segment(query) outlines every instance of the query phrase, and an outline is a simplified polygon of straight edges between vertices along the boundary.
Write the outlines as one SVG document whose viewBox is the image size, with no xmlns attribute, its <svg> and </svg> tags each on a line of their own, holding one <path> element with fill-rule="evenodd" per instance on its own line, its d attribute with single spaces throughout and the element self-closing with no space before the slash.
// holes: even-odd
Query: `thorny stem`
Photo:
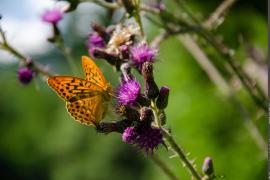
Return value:
<svg viewBox="0 0 270 180">
<path fill-rule="evenodd" d="M 172 135 L 163 127 L 161 126 L 161 122 L 159 118 L 160 112 L 156 105 L 154 101 L 151 101 L 151 106 L 154 113 L 155 122 L 158 127 L 161 131 L 163 135 L 163 136 L 170 145 L 172 149 L 176 152 L 180 159 L 189 170 L 194 177 L 199 180 L 201 179 L 201 177 L 200 175 L 189 160 L 187 158 L 185 154 L 181 148 L 176 142 Z"/>
<path fill-rule="evenodd" d="M 178 180 L 178 179 L 174 173 L 169 168 L 164 162 L 165 161 L 163 161 L 156 155 L 152 155 L 154 156 L 151 156 L 152 161 L 168 176 L 171 180 Z"/>
<path fill-rule="evenodd" d="M 234 103 L 234 105 L 238 108 L 241 113 L 246 126 L 251 136 L 254 140 L 254 141 L 262 151 L 266 158 L 267 156 L 267 145 L 262 135 L 252 120 L 248 111 L 242 103 L 238 99 L 232 87 L 229 86 L 229 85 L 216 68 L 211 62 L 211 61 L 191 36 L 185 35 L 187 36 L 179 36 L 179 38 L 182 43 L 185 47 L 191 54 L 207 74 L 208 76 L 212 81 L 220 90 L 222 92 L 231 98 Z"/>
<path fill-rule="evenodd" d="M 0 36 L 2 40 L 2 42 L 0 42 L 0 49 L 2 49 L 8 52 L 14 56 L 19 60 L 25 64 L 27 63 L 27 59 L 29 59 L 21 53 L 10 45 L 7 40 L 4 32 L 0 26 Z M 35 62 L 32 62 L 33 70 L 38 73 L 42 74 L 43 76 L 48 77 L 52 75 L 48 72 L 48 71 L 41 67 L 44 66 Z"/>
<path fill-rule="evenodd" d="M 161 128 L 162 133 L 164 137 L 170 145 L 172 149 L 176 152 L 179 157 L 183 162 L 185 165 L 189 170 L 194 177 L 199 180 L 201 179 L 201 177 L 200 175 L 189 160 L 187 158 L 185 154 L 181 148 L 176 142 L 172 135 L 166 130 L 163 128 Z"/>
<path fill-rule="evenodd" d="M 230 48 L 229 48 L 224 44 L 223 43 L 218 41 L 214 35 L 213 35 L 203 27 L 202 27 L 200 23 L 195 17 L 185 6 L 182 1 L 183 0 L 177 0 L 177 2 L 181 5 L 182 9 L 186 11 L 187 13 L 199 27 L 199 31 L 196 32 L 207 41 L 215 48 L 218 53 L 222 55 L 227 62 L 238 77 L 239 79 L 247 90 L 253 100 L 257 106 L 261 108 L 265 111 L 268 112 L 268 106 L 267 108 L 266 98 L 262 90 L 258 85 L 258 84 L 253 82 L 251 78 L 245 72 L 237 62 L 237 61 L 232 55 L 230 52 Z"/>
<path fill-rule="evenodd" d="M 268 112 L 268 109 L 266 101 L 266 97 L 265 97 L 263 92 L 256 82 L 253 82 L 251 79 L 245 72 L 237 62 L 237 61 L 230 53 L 230 52 L 229 48 L 220 42 L 218 42 L 216 38 L 211 36 L 206 31 L 202 29 L 199 34 L 207 40 L 224 58 L 238 77 L 250 95 L 251 97 L 258 107 L 262 108 L 264 111 Z M 257 95 L 258 93 L 259 97 Z"/>
<path fill-rule="evenodd" d="M 226 13 L 229 9 L 229 8 L 233 6 L 234 2 L 235 4 L 237 0 L 224 0 L 216 9 L 203 24 L 203 26 L 206 28 L 210 28 L 208 29 L 215 27 L 215 28 L 220 24 L 219 21 L 221 21 L 224 17 Z"/>
<path fill-rule="evenodd" d="M 184 3 L 180 0 L 175 0 L 188 15 L 194 22 L 197 26 L 197 30 L 195 32 L 211 44 L 216 50 L 220 55 L 222 55 L 232 69 L 235 73 L 250 95 L 252 99 L 258 107 L 262 108 L 265 112 L 268 112 L 267 104 L 266 102 L 266 98 L 261 88 L 249 77 L 237 62 L 237 61 L 232 55 L 230 52 L 230 48 L 229 48 L 224 44 L 216 39 L 216 37 L 206 30 L 192 13 L 186 8 Z M 170 21 L 171 23 L 178 24 L 178 26 L 190 26 L 189 23 L 185 22 L 182 18 L 176 17 L 175 18 L 171 12 L 165 11 L 170 18 L 167 17 L 166 20 Z M 156 14 L 160 14 L 160 12 L 150 11 L 149 12 Z"/>
</svg>

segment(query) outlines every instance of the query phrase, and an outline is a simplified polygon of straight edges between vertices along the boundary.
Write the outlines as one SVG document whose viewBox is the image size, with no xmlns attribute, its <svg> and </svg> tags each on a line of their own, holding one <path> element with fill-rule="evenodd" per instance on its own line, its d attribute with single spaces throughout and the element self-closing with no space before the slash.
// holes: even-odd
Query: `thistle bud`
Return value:
<svg viewBox="0 0 270 180">
<path fill-rule="evenodd" d="M 59 21 L 63 19 L 64 13 L 62 10 L 55 8 L 53 9 L 47 10 L 43 13 L 42 18 L 43 21 L 49 23 L 53 24 L 57 24 Z"/>
<path fill-rule="evenodd" d="M 98 48 L 93 48 L 89 51 L 91 51 L 90 54 L 94 56 L 96 58 L 98 58 L 105 59 L 109 64 L 114 65 L 115 65 L 118 60 L 118 56 L 116 55 L 111 53 L 107 53 L 104 49 Z"/>
<path fill-rule="evenodd" d="M 152 63 L 148 62 L 146 62 L 143 64 L 142 73 L 143 74 L 145 81 L 145 90 L 144 92 L 146 97 L 148 97 L 150 99 L 154 99 L 158 96 L 159 92 L 158 87 L 155 82 L 154 80 L 153 73 L 153 68 Z"/>
<path fill-rule="evenodd" d="M 204 162 L 202 168 L 203 173 L 209 176 L 212 176 L 214 173 L 214 169 L 212 159 L 210 157 L 206 157 L 204 160 Z"/>
<path fill-rule="evenodd" d="M 110 34 L 106 32 L 106 28 L 101 25 L 96 23 L 92 23 L 91 25 L 92 29 L 96 32 L 103 38 L 106 43 L 108 42 L 110 38 Z"/>
<path fill-rule="evenodd" d="M 140 121 L 144 122 L 149 125 L 150 125 L 154 118 L 154 115 L 152 109 L 147 107 L 143 107 L 142 109 L 141 107 L 140 114 Z"/>
<path fill-rule="evenodd" d="M 166 86 L 164 86 L 160 88 L 159 94 L 157 99 L 156 104 L 159 109 L 165 109 L 167 107 L 168 103 L 169 91 L 171 90 Z"/>
<path fill-rule="evenodd" d="M 33 78 L 34 73 L 32 69 L 28 67 L 20 67 L 18 71 L 18 78 L 21 83 L 27 85 L 25 84 L 29 84 Z"/>
</svg>

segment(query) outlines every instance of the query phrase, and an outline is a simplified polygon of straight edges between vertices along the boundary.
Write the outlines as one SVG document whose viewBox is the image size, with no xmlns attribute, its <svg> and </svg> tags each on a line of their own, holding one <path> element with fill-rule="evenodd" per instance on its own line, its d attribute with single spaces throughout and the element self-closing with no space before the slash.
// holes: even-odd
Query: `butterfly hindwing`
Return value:
<svg viewBox="0 0 270 180">
<path fill-rule="evenodd" d="M 75 119 L 76 120 L 83 124 L 88 125 L 94 125 L 98 124 L 103 117 L 103 115 L 107 110 L 106 106 L 104 106 L 101 96 L 94 96 L 94 97 L 83 99 L 73 102 L 67 102 L 67 107 L 68 111 Z"/>
<path fill-rule="evenodd" d="M 82 59 L 82 64 L 85 76 L 85 80 L 88 81 L 89 81 L 100 86 L 100 87 L 104 87 L 107 83 L 102 73 L 98 67 L 96 65 L 93 60 L 86 56 L 83 56 Z"/>
<path fill-rule="evenodd" d="M 104 116 L 107 111 L 108 102 L 110 101 L 111 93 L 110 84 L 107 83 L 101 71 L 96 65 L 93 60 L 83 55 L 82 59 L 82 63 L 85 75 L 85 79 L 69 76 L 54 76 L 48 78 L 48 83 L 51 88 L 56 91 L 56 93 L 66 101 L 66 106 L 68 111 L 75 120 L 83 124 L 96 126 L 104 117 Z"/>
</svg>

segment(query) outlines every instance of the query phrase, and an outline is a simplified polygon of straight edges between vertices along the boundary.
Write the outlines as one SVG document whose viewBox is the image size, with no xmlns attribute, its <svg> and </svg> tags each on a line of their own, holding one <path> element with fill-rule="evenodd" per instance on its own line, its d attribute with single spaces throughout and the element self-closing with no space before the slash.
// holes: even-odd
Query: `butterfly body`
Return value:
<svg viewBox="0 0 270 180">
<path fill-rule="evenodd" d="M 69 113 L 78 121 L 83 124 L 96 126 L 104 117 L 107 111 L 109 103 L 111 99 L 112 95 L 112 88 L 110 84 L 105 79 L 101 71 L 96 65 L 93 60 L 83 55 L 82 59 L 82 63 L 85 75 L 85 79 L 69 76 L 54 76 L 48 78 L 48 83 L 51 88 L 56 91 L 57 94 L 66 101 L 66 106 Z"/>
</svg>

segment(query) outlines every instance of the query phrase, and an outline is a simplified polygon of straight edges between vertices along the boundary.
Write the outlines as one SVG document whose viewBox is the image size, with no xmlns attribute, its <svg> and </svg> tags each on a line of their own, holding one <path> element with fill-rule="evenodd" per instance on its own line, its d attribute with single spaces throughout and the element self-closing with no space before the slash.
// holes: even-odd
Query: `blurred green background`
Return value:
<svg viewBox="0 0 270 180">
<path fill-rule="evenodd" d="M 0 58 L 1 67 L 0 86 L 0 179 L 29 180 L 33 179 L 68 180 L 105 180 L 109 179 L 150 180 L 162 180 L 167 178 L 159 168 L 148 158 L 135 148 L 121 142 L 121 134 L 112 133 L 108 135 L 98 134 L 93 128 L 82 125 L 72 120 L 65 108 L 65 103 L 50 89 L 42 78 L 38 78 L 29 85 L 23 86 L 17 80 L 18 63 L 4 53 Z M 261 180 L 267 178 L 267 159 L 252 137 L 240 111 L 231 98 L 223 96 L 201 68 L 193 58 L 175 37 L 171 37 L 161 44 L 158 60 L 155 66 L 155 78 L 159 86 L 166 85 L 170 87 L 171 91 L 168 108 L 166 109 L 168 125 L 172 130 L 178 143 L 190 154 L 189 158 L 194 159 L 198 170 L 201 170 L 201 164 L 206 156 L 211 156 L 214 161 L 215 172 L 220 175 L 224 175 L 226 179 L 235 180 Z M 236 52 L 237 57 L 245 58 L 246 50 L 240 38 L 242 36 L 266 54 L 267 50 L 267 2 L 259 2 L 254 0 L 238 1 L 228 15 L 225 21 L 216 31 Z M 80 67 L 80 56 L 88 53 L 85 47 L 88 31 L 90 31 L 90 22 L 96 21 L 104 25 L 108 24 L 107 12 L 99 6 L 86 4 L 81 4 L 76 11 L 66 15 L 60 26 L 68 46 L 72 48 L 76 63 Z M 59 74 L 72 75 L 62 54 L 51 44 L 45 42 L 50 33 L 49 25 L 43 23 L 47 33 L 39 32 L 46 46 L 38 52 L 24 49 L 20 50 L 43 64 L 49 64 L 51 70 Z M 0 12 L 3 16 L 3 26 L 8 23 L 10 17 L 23 21 L 29 17 L 29 13 L 35 6 L 28 6 L 29 0 L 2 0 L 0 4 Z M 258 117 L 258 109 L 243 88 L 236 91 L 237 95 L 247 108 L 267 143 L 267 115 L 263 114 Z M 189 173 L 184 168 L 177 158 L 169 158 L 172 152 L 168 152 L 161 145 L 157 152 L 180 179 L 190 179 Z M 218 5 L 221 1 L 214 0 L 206 2 L 193 0 L 187 2 L 198 17 L 205 19 Z M 116 88 L 118 74 L 113 71 L 110 66 L 101 59 L 97 63 L 101 68 L 107 78 Z M 149 41 L 160 31 L 144 19 L 144 23 Z M 16 39 L 23 34 L 23 30 L 29 28 L 22 25 L 19 35 L 12 33 L 13 29 L 9 29 L 7 33 L 12 34 L 13 47 L 17 45 Z M 165 1 L 167 8 L 177 11 L 177 7 L 170 1 Z M 105 120 L 115 120 L 110 113 Z M 36 20 L 40 21 L 39 13 L 35 13 Z M 28 41 L 17 43 L 27 45 Z M 222 61 L 214 56 L 216 61 Z M 22 16 L 25 12 L 26 16 Z"/>
</svg>

